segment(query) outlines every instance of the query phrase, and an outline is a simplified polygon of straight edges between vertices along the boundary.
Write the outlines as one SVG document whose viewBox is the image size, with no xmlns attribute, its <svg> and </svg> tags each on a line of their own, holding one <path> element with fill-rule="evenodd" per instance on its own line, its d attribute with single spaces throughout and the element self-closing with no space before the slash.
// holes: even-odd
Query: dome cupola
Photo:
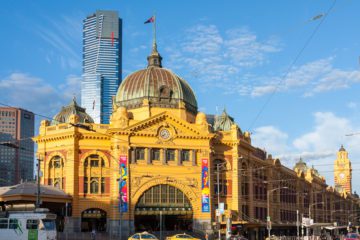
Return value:
<svg viewBox="0 0 360 240">
<path fill-rule="evenodd" d="M 149 105 L 151 107 L 176 108 L 185 107 L 186 110 L 196 114 L 197 112 L 197 101 L 194 93 L 189 84 L 183 79 L 168 69 L 162 68 L 162 56 L 158 53 L 156 44 L 154 41 L 151 54 L 147 57 L 148 63 L 147 68 L 139 70 L 129 75 L 124 79 L 119 87 L 116 97 L 116 104 L 120 107 L 126 107 L 128 110 L 141 107 L 144 103 Z"/>
<path fill-rule="evenodd" d="M 66 123 L 70 122 L 71 118 L 72 114 L 73 115 L 77 116 L 77 119 L 79 123 L 94 123 L 93 119 L 86 113 L 85 108 L 80 107 L 77 103 L 75 99 L 76 98 L 73 98 L 69 105 L 64 107 L 62 107 L 61 111 L 53 117 L 53 120 L 52 120 L 50 125 L 56 125 L 62 123 Z"/>
</svg>

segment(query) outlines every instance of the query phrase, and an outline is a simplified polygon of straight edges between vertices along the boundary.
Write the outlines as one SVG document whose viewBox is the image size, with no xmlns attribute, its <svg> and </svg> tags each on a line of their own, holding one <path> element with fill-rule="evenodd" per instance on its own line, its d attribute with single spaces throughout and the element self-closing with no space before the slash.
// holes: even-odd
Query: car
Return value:
<svg viewBox="0 0 360 240">
<path fill-rule="evenodd" d="M 360 240 L 360 235 L 356 233 L 349 233 L 345 236 L 344 240 Z"/>
<path fill-rule="evenodd" d="M 151 234 L 147 232 L 144 232 L 140 233 L 136 233 L 128 238 L 128 240 L 139 240 L 143 239 L 150 240 L 148 239 L 153 240 L 160 240 L 157 237 L 152 234 Z"/>
<path fill-rule="evenodd" d="M 184 233 L 182 234 L 178 234 L 171 236 L 167 237 L 166 240 L 201 240 L 198 238 L 196 238 L 188 234 Z"/>
</svg>

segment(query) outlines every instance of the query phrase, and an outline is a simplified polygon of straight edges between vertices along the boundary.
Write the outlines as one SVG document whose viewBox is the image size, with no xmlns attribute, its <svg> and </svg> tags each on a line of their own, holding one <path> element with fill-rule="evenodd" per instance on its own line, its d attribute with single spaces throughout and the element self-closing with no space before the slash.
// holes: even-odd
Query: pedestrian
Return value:
<svg viewBox="0 0 360 240">
<path fill-rule="evenodd" d="M 96 238 L 96 232 L 95 228 L 93 228 L 91 234 L 91 240 L 95 240 Z"/>
<path fill-rule="evenodd" d="M 205 236 L 205 240 L 208 240 L 208 233 L 206 233 Z"/>
</svg>

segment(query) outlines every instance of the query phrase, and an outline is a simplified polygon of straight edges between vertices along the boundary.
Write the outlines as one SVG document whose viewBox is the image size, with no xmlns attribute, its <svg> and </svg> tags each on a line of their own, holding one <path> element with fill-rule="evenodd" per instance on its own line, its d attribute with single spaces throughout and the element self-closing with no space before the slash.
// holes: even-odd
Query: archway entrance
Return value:
<svg viewBox="0 0 360 240">
<path fill-rule="evenodd" d="M 98 232 L 106 231 L 106 220 L 107 214 L 104 210 L 96 208 L 92 208 L 90 209 L 84 210 L 81 215 L 81 231 L 83 232 L 92 231 L 92 229 L 94 229 Z"/>
<path fill-rule="evenodd" d="M 179 230 L 186 231 L 192 230 L 193 212 L 190 202 L 186 195 L 181 190 L 169 185 L 163 184 L 152 187 L 143 193 L 135 207 L 135 231 L 159 231 L 160 227 L 164 231 L 175 231 Z"/>
</svg>

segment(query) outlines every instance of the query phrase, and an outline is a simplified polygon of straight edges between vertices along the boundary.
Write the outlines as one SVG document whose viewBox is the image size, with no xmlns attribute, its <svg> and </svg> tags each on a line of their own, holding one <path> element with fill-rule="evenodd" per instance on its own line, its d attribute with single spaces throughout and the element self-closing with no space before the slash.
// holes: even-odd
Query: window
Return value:
<svg viewBox="0 0 360 240">
<path fill-rule="evenodd" d="M 136 148 L 135 153 L 136 160 L 143 160 L 146 158 L 144 157 L 145 155 L 144 151 L 145 152 L 144 148 Z"/>
<path fill-rule="evenodd" d="M 101 179 L 101 193 L 104 193 L 105 191 L 105 179 L 103 176 Z"/>
<path fill-rule="evenodd" d="M 169 161 L 174 161 L 175 159 L 175 150 L 173 149 L 169 149 L 167 150 L 166 151 L 166 159 L 167 163 Z"/>
<path fill-rule="evenodd" d="M 18 219 L 10 219 L 9 222 L 9 229 L 17 229 L 19 225 L 18 223 Z"/>
<path fill-rule="evenodd" d="M 99 165 L 99 160 L 91 160 L 90 162 L 90 166 L 93 167 L 98 167 Z"/>
<path fill-rule="evenodd" d="M 160 149 L 152 149 L 151 154 L 151 158 L 152 162 L 154 160 L 160 160 Z"/>
<path fill-rule="evenodd" d="M 61 179 L 59 178 L 55 178 L 54 181 L 54 187 L 59 188 L 60 190 L 61 186 Z"/>
<path fill-rule="evenodd" d="M 51 177 L 49 180 L 48 178 L 48 185 L 51 186 L 53 185 Z"/>
<path fill-rule="evenodd" d="M 8 227 L 8 219 L 0 219 L 0 229 L 7 229 Z"/>
<path fill-rule="evenodd" d="M 28 219 L 26 223 L 26 229 L 38 229 L 39 221 L 40 220 L 34 219 L 35 220 L 29 219 Z"/>
<path fill-rule="evenodd" d="M 181 160 L 184 161 L 190 161 L 190 151 L 188 150 L 182 150 L 181 153 Z"/>
<path fill-rule="evenodd" d="M 84 177 L 84 193 L 88 193 L 88 177 Z"/>
<path fill-rule="evenodd" d="M 91 178 L 90 189 L 90 193 L 98 193 L 99 191 L 99 179 L 97 177 L 93 177 Z"/>
</svg>

